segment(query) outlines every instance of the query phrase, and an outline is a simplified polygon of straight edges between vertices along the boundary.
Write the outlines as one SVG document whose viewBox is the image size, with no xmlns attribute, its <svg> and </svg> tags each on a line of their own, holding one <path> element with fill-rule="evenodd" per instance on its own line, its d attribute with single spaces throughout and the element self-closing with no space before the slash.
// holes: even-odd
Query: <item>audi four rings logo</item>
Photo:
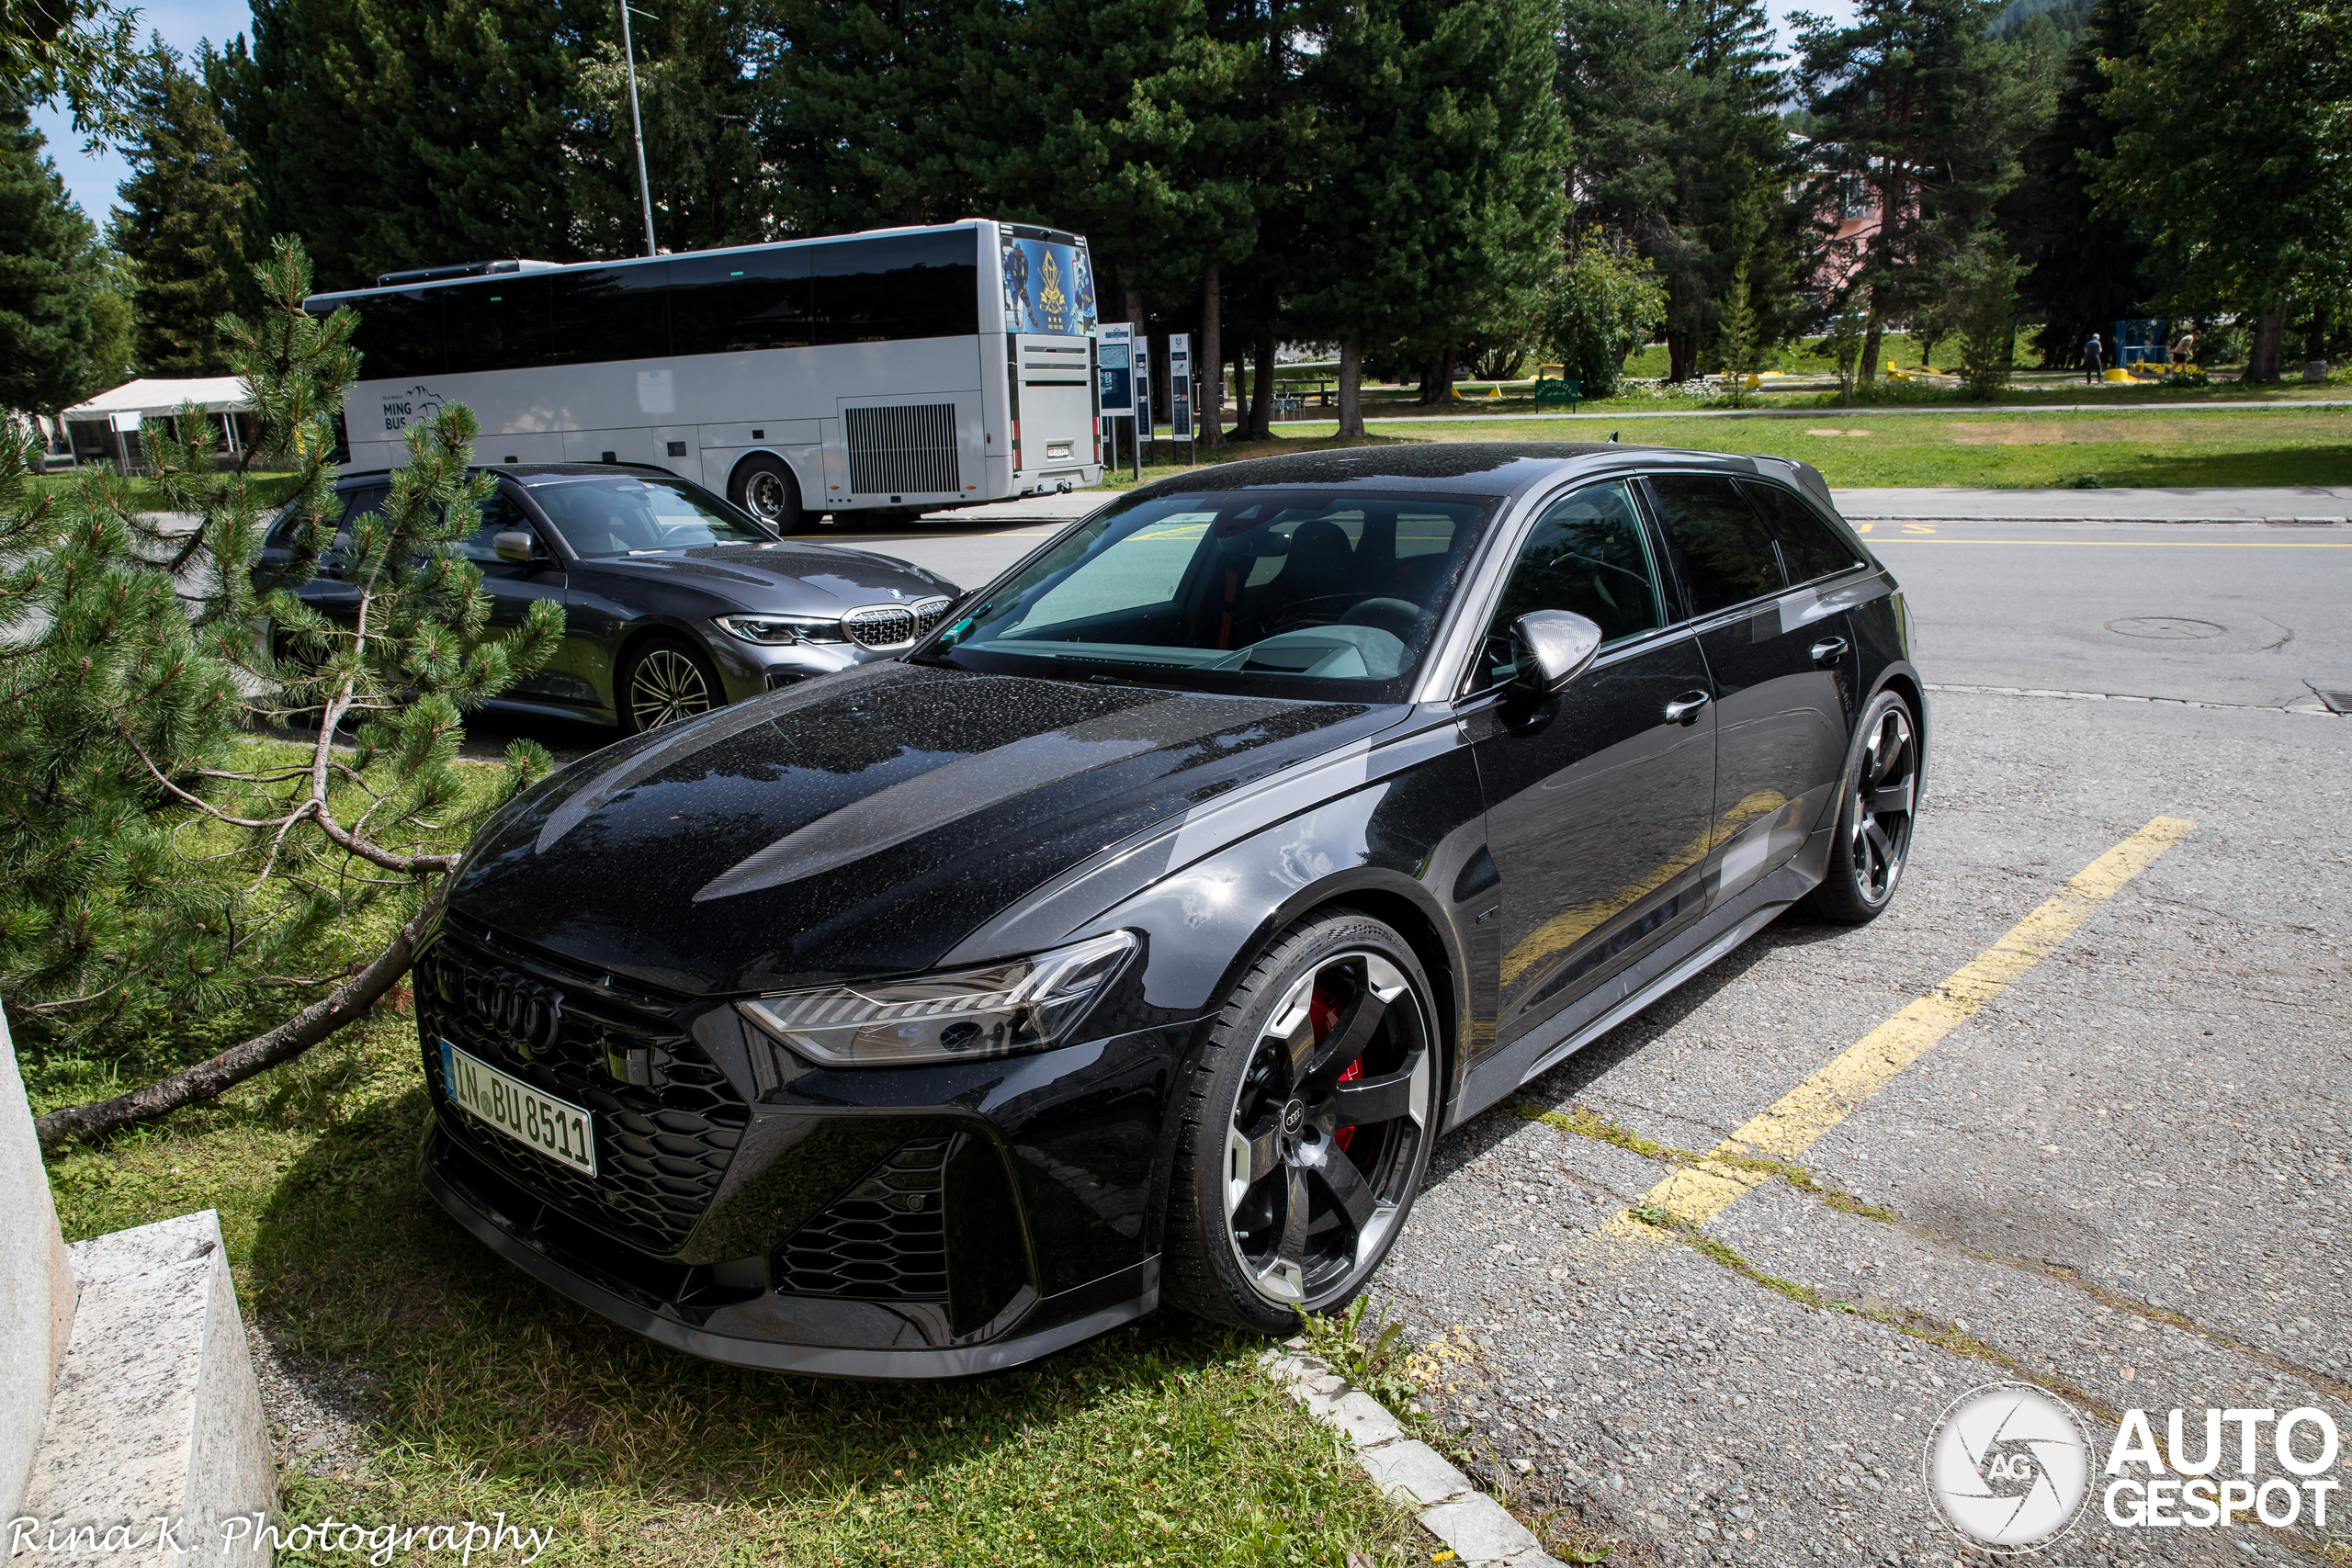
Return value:
<svg viewBox="0 0 2352 1568">
<path fill-rule="evenodd" d="M 552 1048 L 558 1042 L 563 1019 L 560 993 L 503 968 L 479 973 L 460 972 L 465 1006 L 478 1019 L 527 1053 Z"/>
</svg>

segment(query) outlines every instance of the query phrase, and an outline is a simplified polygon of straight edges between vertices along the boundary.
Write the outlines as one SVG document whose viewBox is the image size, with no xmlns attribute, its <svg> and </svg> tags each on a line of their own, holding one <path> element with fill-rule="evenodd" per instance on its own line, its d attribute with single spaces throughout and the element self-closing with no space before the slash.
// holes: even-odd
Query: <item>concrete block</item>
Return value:
<svg viewBox="0 0 2352 1568">
<path fill-rule="evenodd" d="M 1478 1493 L 1425 1509 L 1418 1517 L 1420 1523 L 1445 1542 L 1465 1563 L 1492 1562 L 1541 1551 L 1538 1540 L 1492 1498 Z"/>
<path fill-rule="evenodd" d="M 218 1563 L 260 1564 L 269 1556 L 245 1541 L 231 1551 L 220 1527 L 226 1518 L 276 1509 L 277 1495 L 264 1416 L 215 1213 L 206 1211 L 75 1244 L 69 1251 L 81 1294 L 21 1512 L 39 1520 L 43 1542 L 72 1530 L 77 1544 L 65 1551 L 40 1551 L 43 1568 L 193 1568 Z"/>
<path fill-rule="evenodd" d="M 1357 1458 L 1384 1493 L 1422 1507 L 1449 1500 L 1472 1491 L 1472 1484 L 1462 1472 L 1427 1445 L 1415 1439 L 1392 1443 L 1362 1450 Z"/>
<path fill-rule="evenodd" d="M 1403 1434 L 1397 1420 L 1380 1403 L 1360 1391 L 1351 1391 L 1332 1402 L 1325 1417 L 1340 1427 L 1354 1446 L 1360 1449 L 1390 1442 Z"/>
<path fill-rule="evenodd" d="M 31 1116 L 4 1015 L 0 1013 L 0 1522 L 18 1517 L 74 1309 L 75 1291 Z"/>
</svg>

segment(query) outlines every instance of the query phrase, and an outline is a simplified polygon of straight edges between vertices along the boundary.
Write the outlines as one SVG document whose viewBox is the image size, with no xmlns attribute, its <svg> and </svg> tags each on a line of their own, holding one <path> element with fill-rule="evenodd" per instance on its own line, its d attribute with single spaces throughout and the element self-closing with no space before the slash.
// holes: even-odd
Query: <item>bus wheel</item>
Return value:
<svg viewBox="0 0 2352 1568">
<path fill-rule="evenodd" d="M 753 456 L 738 466 L 729 482 L 729 495 L 734 503 L 784 535 L 796 534 L 806 525 L 806 514 L 801 505 L 797 483 L 786 465 L 769 456 Z"/>
</svg>

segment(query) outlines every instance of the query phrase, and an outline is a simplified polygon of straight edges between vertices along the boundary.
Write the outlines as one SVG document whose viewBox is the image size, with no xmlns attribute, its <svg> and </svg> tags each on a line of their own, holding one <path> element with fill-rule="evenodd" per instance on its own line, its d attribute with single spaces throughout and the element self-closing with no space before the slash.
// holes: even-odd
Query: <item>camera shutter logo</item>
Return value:
<svg viewBox="0 0 2352 1568">
<path fill-rule="evenodd" d="M 1928 1438 L 1922 1464 L 1927 1489 L 1947 1522 L 1958 1532 L 1996 1551 L 2029 1552 L 2052 1544 L 2077 1521 L 2088 1498 L 2095 1467 L 2090 1441 L 2075 1412 L 2040 1387 L 2021 1382 L 1999 1382 L 1973 1389 L 1948 1408 Z"/>
</svg>

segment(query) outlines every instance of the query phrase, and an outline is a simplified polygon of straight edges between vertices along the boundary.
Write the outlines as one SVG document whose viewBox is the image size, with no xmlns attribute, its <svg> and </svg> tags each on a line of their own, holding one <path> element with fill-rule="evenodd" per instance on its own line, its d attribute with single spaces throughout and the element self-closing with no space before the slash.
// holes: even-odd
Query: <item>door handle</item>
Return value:
<svg viewBox="0 0 2352 1568">
<path fill-rule="evenodd" d="M 1814 644 L 1810 649 L 1810 657 L 1814 662 L 1820 663 L 1843 657 L 1849 649 L 1849 642 L 1842 637 L 1830 637 Z"/>
<path fill-rule="evenodd" d="M 1669 702 L 1665 707 L 1665 716 L 1668 722 L 1688 727 L 1694 723 L 1699 713 L 1712 699 L 1705 692 L 1695 692 Z"/>
</svg>

